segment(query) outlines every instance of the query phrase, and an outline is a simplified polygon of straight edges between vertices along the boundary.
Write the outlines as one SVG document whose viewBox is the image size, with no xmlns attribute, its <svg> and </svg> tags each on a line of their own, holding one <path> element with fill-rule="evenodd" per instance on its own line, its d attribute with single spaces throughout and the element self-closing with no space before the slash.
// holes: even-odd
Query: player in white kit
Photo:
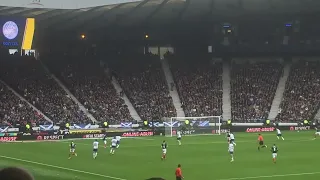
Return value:
<svg viewBox="0 0 320 180">
<path fill-rule="evenodd" d="M 277 137 L 279 140 L 281 136 L 282 140 L 284 140 L 284 139 L 280 130 L 280 129 L 277 128 L 276 130 L 277 132 Z"/>
<path fill-rule="evenodd" d="M 116 136 L 117 144 L 116 148 L 119 148 L 120 144 L 121 136 Z"/>
<path fill-rule="evenodd" d="M 181 144 L 181 137 L 182 139 L 181 135 L 181 131 L 177 131 L 177 140 L 179 144 L 180 146 Z"/>
<path fill-rule="evenodd" d="M 96 159 L 98 152 L 99 144 L 98 140 L 95 140 L 93 143 L 93 158 Z"/>
<path fill-rule="evenodd" d="M 233 143 L 230 142 L 228 149 L 228 151 L 231 157 L 231 162 L 235 161 L 234 160 L 234 151 L 235 147 Z"/>
<path fill-rule="evenodd" d="M 230 136 L 230 144 L 232 144 L 236 146 L 235 139 L 235 137 L 233 133 L 231 131 Z"/>
<path fill-rule="evenodd" d="M 110 148 L 111 146 L 110 153 L 110 154 L 114 154 L 115 152 L 116 147 L 117 149 L 117 142 L 118 142 L 115 136 L 111 141 L 111 145 Z"/>
</svg>

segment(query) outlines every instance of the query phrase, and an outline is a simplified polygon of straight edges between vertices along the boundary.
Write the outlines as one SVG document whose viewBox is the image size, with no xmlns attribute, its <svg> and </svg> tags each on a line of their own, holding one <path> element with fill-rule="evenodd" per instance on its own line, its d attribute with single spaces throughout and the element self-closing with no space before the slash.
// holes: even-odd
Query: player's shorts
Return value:
<svg viewBox="0 0 320 180">
<path fill-rule="evenodd" d="M 316 132 L 315 135 L 320 135 L 320 132 Z"/>
<path fill-rule="evenodd" d="M 233 151 L 229 151 L 230 155 L 231 154 L 235 153 Z"/>
<path fill-rule="evenodd" d="M 230 139 L 230 143 L 234 143 L 235 141 L 235 139 Z"/>
<path fill-rule="evenodd" d="M 119 145 L 120 143 L 119 139 L 116 144 Z"/>
<path fill-rule="evenodd" d="M 98 149 L 95 149 L 94 147 L 93 152 L 98 152 Z"/>
<path fill-rule="evenodd" d="M 112 145 L 111 148 L 116 148 L 116 145 Z"/>
<path fill-rule="evenodd" d="M 74 153 L 75 151 L 74 147 L 73 149 L 72 147 L 70 150 L 71 153 Z"/>
<path fill-rule="evenodd" d="M 283 135 L 281 134 L 277 134 L 278 137 L 281 137 Z"/>
<path fill-rule="evenodd" d="M 181 137 L 177 137 L 177 140 L 181 140 Z"/>
<path fill-rule="evenodd" d="M 277 153 L 272 153 L 272 157 L 275 158 L 277 157 Z"/>
<path fill-rule="evenodd" d="M 180 177 L 176 177 L 176 180 L 182 180 L 182 178 Z"/>
<path fill-rule="evenodd" d="M 166 154 L 167 150 L 168 149 L 162 149 L 163 154 Z"/>
<path fill-rule="evenodd" d="M 259 141 L 259 145 L 264 145 L 264 142 L 263 141 Z"/>
</svg>

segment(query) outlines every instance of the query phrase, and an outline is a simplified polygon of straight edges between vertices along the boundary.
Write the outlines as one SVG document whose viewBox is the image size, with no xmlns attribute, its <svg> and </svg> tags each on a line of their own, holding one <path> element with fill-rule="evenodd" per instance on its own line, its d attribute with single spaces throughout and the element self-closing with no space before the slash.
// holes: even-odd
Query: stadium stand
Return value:
<svg viewBox="0 0 320 180">
<path fill-rule="evenodd" d="M 16 124 L 25 124 L 27 123 L 31 125 L 44 124 L 46 120 L 31 107 L 25 102 L 23 101 L 11 91 L 4 85 L 0 82 L 0 100 L 1 98 L 0 105 L 0 122 L 6 125 L 13 126 Z"/>
<path fill-rule="evenodd" d="M 283 66 L 276 62 L 271 62 L 265 63 L 261 62 L 257 62 L 253 64 L 247 63 L 238 64 L 234 63 L 232 64 L 231 79 L 231 100 L 232 116 L 232 120 L 236 122 L 257 122 L 265 120 L 268 116 L 275 93 L 282 71 Z"/>
<path fill-rule="evenodd" d="M 280 109 L 276 119 L 281 122 L 287 122 L 309 120 L 313 118 L 319 108 L 320 104 L 320 89 L 319 85 L 320 79 L 320 62 L 310 61 L 300 61 L 292 65 L 291 71 L 286 84 L 286 88 L 284 94 L 283 99 L 280 105 Z"/>
<path fill-rule="evenodd" d="M 185 112 L 186 116 L 192 117 L 207 116 L 218 116 L 222 115 L 222 64 L 218 62 L 216 63 L 210 63 L 209 61 L 205 60 L 201 62 L 197 61 L 178 61 L 171 57 L 170 60 L 171 68 L 177 87 L 183 108 Z"/>
<path fill-rule="evenodd" d="M 116 72 L 116 76 L 118 80 L 124 91 L 128 97 L 139 114 L 142 120 L 158 120 L 163 117 L 176 117 L 176 110 L 173 104 L 172 98 L 169 96 L 169 92 L 168 88 L 161 66 L 159 59 L 151 55 L 129 55 L 120 57 L 120 59 L 113 63 L 112 67 Z M 129 61 L 124 59 L 130 59 L 135 61 Z"/>
<path fill-rule="evenodd" d="M 117 93 L 111 82 L 111 77 L 108 77 L 107 75 L 100 66 L 99 61 L 95 61 L 92 59 L 78 57 L 72 56 L 74 57 L 68 57 L 60 58 L 61 61 L 49 61 L 49 66 L 67 86 L 75 96 L 88 110 L 98 121 L 102 122 L 107 121 L 111 124 L 118 124 L 125 121 L 131 121 L 133 117 L 131 117 L 128 109 L 124 101 Z"/>
<path fill-rule="evenodd" d="M 0 67 L 0 77 L 5 81 L 22 96 L 35 106 L 47 116 L 55 122 L 83 123 L 92 122 L 88 118 L 79 108 L 57 83 L 46 73 L 41 64 L 33 58 L 25 56 L 23 57 L 15 57 L 13 56 L 6 60 L 7 61 L 2 60 Z"/>
</svg>

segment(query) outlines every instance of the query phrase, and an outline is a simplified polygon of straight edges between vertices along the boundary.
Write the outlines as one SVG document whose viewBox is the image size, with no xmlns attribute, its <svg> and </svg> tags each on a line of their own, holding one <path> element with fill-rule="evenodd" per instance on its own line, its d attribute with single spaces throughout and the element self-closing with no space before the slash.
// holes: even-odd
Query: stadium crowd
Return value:
<svg viewBox="0 0 320 180">
<path fill-rule="evenodd" d="M 44 117 L 36 111 L 25 102 L 23 101 L 4 85 L 4 84 L 0 83 L 0 100 L 1 98 L 0 105 L 0 122 L 4 125 L 14 126 L 16 124 L 31 124 L 29 125 L 43 124 L 45 121 Z"/>
<path fill-rule="evenodd" d="M 183 63 L 175 61 L 174 59 L 170 59 L 171 68 L 176 84 L 177 88 L 184 111 L 186 116 L 192 117 L 205 116 L 220 116 L 222 113 L 222 64 L 218 62 L 214 63 L 214 62 L 205 61 L 201 63 L 193 61 L 188 62 L 184 61 Z"/>
<path fill-rule="evenodd" d="M 283 99 L 280 105 L 280 109 L 276 119 L 282 122 L 286 122 L 309 120 L 313 118 L 319 108 L 320 104 L 320 62 L 312 61 L 300 61 L 292 65 L 291 69 L 290 74 L 287 81 L 285 91 L 283 95 Z"/>
<path fill-rule="evenodd" d="M 131 117 L 128 109 L 124 101 L 117 93 L 114 87 L 111 82 L 111 78 L 103 69 L 100 65 L 99 61 L 95 61 L 94 59 L 77 57 L 66 57 L 60 61 L 55 61 L 48 66 L 60 77 L 75 96 L 98 121 L 102 122 L 107 121 L 111 124 L 113 124 L 125 121 L 131 121 L 133 117 Z"/>
<path fill-rule="evenodd" d="M 268 116 L 280 77 L 282 73 L 283 66 L 276 62 L 270 63 L 257 62 L 253 64 L 249 63 L 233 63 L 231 70 L 231 98 L 232 120 L 235 121 L 248 122 L 265 120 Z"/>
<path fill-rule="evenodd" d="M 22 96 L 41 111 L 48 117 L 55 122 L 83 123 L 86 123 L 91 121 L 79 108 L 79 107 L 55 81 L 51 77 L 44 69 L 39 61 L 37 61 L 32 57 L 24 56 L 26 57 L 18 57 L 12 56 L 5 60 L 2 59 L 0 63 L 0 77 L 8 84 L 14 89 Z"/>
<path fill-rule="evenodd" d="M 169 94 L 169 90 L 166 81 L 161 65 L 158 59 L 151 54 L 147 55 L 138 55 L 126 57 L 121 57 L 122 60 L 119 59 L 118 62 L 113 64 L 113 68 L 120 84 L 140 116 L 142 120 L 146 120 L 159 119 L 163 117 L 176 117 L 176 110 L 173 104 L 172 98 Z M 132 61 L 125 60 L 123 59 L 129 59 Z"/>
</svg>

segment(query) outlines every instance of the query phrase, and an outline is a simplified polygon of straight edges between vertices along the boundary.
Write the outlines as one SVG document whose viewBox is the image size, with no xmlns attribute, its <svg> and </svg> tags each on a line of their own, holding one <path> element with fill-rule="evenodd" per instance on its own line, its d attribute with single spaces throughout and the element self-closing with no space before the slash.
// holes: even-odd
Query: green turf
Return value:
<svg viewBox="0 0 320 180">
<path fill-rule="evenodd" d="M 275 133 L 264 133 L 266 144 L 270 146 L 275 142 L 279 149 L 277 164 L 273 164 L 270 149 L 269 147 L 259 152 L 257 149 L 257 134 L 252 134 L 236 133 L 236 145 L 235 162 L 230 163 L 230 159 L 227 149 L 227 144 L 225 136 L 221 135 L 183 137 L 182 145 L 178 146 L 175 138 L 156 137 L 129 139 L 122 139 L 120 148 L 116 151 L 115 155 L 109 155 L 109 149 L 100 148 L 97 160 L 92 159 L 92 144 L 93 140 L 76 140 L 78 157 L 68 160 L 69 142 L 12 143 L 3 143 L 0 147 L 0 166 L 16 166 L 23 167 L 31 171 L 35 176 L 37 180 L 69 180 L 73 179 L 82 180 L 113 180 L 118 178 L 120 180 L 143 180 L 152 177 L 162 177 L 168 180 L 175 180 L 174 171 L 178 163 L 182 163 L 182 169 L 186 180 L 200 180 L 207 179 L 211 180 L 232 179 L 264 179 L 283 180 L 287 178 L 291 180 L 298 180 L 308 178 L 308 180 L 320 180 L 319 158 L 320 140 L 312 140 L 313 134 L 312 130 L 307 132 L 284 132 L 285 141 L 277 140 Z M 160 145 L 163 139 L 166 139 L 168 143 L 168 153 L 167 160 L 161 161 L 161 149 Z M 104 143 L 100 140 L 101 146 Z"/>
</svg>

